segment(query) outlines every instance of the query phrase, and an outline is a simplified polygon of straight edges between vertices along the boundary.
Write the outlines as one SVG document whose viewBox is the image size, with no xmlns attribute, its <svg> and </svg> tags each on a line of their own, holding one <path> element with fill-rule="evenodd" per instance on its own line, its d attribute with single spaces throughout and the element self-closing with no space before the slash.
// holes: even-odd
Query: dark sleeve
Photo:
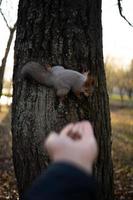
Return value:
<svg viewBox="0 0 133 200">
<path fill-rule="evenodd" d="M 34 183 L 30 190 L 27 192 L 25 200 L 96 200 L 96 185 L 93 177 L 75 166 L 64 162 L 59 162 L 51 165 L 46 172 L 46 173 L 42 174 Z"/>
</svg>

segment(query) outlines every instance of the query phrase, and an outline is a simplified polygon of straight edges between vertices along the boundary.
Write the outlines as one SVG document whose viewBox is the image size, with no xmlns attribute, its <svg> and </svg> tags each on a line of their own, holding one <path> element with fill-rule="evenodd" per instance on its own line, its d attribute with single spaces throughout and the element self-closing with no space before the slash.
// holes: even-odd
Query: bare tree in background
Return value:
<svg viewBox="0 0 133 200">
<path fill-rule="evenodd" d="M 6 18 L 10 18 L 10 16 L 6 17 L 5 11 L 4 13 L 1 7 L 0 8 L 0 13 L 3 18 L 4 21 L 9 31 L 9 36 L 5 50 L 4 56 L 3 57 L 0 68 L 0 98 L 2 94 L 2 93 L 4 74 L 7 60 L 10 50 L 13 39 L 14 34 L 16 29 L 16 21 L 12 26 L 11 20 L 10 20 Z M 0 7 L 2 4 L 2 0 L 0 0 Z"/>
<path fill-rule="evenodd" d="M 122 3 L 121 5 L 122 0 L 118 0 L 118 6 L 119 12 L 122 18 L 124 18 L 124 19 L 129 25 L 133 27 L 133 24 L 129 22 L 127 18 L 123 15 L 123 10 Z"/>
</svg>

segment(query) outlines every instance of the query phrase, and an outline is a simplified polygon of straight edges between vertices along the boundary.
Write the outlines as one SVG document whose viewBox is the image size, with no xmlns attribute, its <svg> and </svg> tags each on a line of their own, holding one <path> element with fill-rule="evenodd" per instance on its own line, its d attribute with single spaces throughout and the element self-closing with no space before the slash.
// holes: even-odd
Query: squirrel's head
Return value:
<svg viewBox="0 0 133 200">
<path fill-rule="evenodd" d="M 82 87 L 82 91 L 84 95 L 88 97 L 89 96 L 91 96 L 94 90 L 94 88 L 96 84 L 96 79 L 92 74 L 91 76 L 90 72 L 85 72 L 84 74 L 86 78 L 86 79 Z"/>
</svg>

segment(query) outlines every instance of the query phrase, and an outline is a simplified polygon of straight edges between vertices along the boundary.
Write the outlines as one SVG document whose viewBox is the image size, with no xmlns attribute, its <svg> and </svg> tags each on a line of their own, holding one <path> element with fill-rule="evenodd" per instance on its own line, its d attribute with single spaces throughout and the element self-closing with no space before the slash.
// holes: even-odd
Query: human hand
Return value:
<svg viewBox="0 0 133 200">
<path fill-rule="evenodd" d="M 98 153 L 98 149 L 96 140 L 93 131 L 91 124 L 87 121 L 81 121 L 83 122 L 78 122 L 74 124 L 72 123 L 68 125 L 58 134 L 54 132 L 51 133 L 47 139 L 45 143 L 45 146 L 51 159 L 54 161 L 63 161 L 71 163 L 81 168 L 90 173 L 92 173 L 92 167 Z"/>
</svg>

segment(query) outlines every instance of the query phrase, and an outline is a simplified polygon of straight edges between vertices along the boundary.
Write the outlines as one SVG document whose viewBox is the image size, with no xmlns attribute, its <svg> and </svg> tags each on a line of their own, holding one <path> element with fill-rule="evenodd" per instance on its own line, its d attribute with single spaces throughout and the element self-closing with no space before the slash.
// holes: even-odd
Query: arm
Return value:
<svg viewBox="0 0 133 200">
<path fill-rule="evenodd" d="M 55 133 L 51 134 L 48 138 L 45 145 L 51 158 L 54 162 L 48 169 L 46 173 L 41 176 L 34 184 L 27 194 L 27 198 L 24 200 L 55 200 L 53 199 L 62 200 L 96 200 L 96 185 L 94 179 L 91 174 L 92 174 L 92 167 L 93 163 L 96 158 L 97 154 L 97 146 L 96 142 L 91 125 L 87 121 L 74 124 L 67 125 L 61 132 L 59 136 Z"/>
<path fill-rule="evenodd" d="M 59 162 L 52 164 L 48 169 L 46 173 L 47 174 L 42 174 L 42 176 L 37 180 L 36 181 L 30 190 L 27 195 L 27 197 L 25 200 L 76 200 L 96 200 L 96 190 L 94 178 L 90 175 L 86 173 L 86 172 L 75 166 L 69 163 L 65 162 Z"/>
</svg>

